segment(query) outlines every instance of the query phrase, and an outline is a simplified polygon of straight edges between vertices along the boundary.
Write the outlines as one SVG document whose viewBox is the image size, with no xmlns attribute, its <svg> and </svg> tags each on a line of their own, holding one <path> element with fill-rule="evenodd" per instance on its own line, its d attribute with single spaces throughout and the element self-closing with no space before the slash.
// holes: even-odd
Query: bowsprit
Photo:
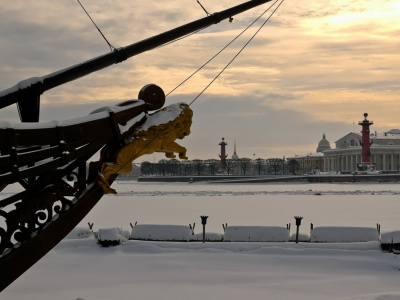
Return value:
<svg viewBox="0 0 400 300">
<path fill-rule="evenodd" d="M 130 45 L 116 49 L 106 54 L 45 76 L 27 79 L 0 93 L 0 109 L 17 103 L 20 118 L 23 123 L 12 124 L 0 121 L 0 192 L 10 184 L 19 183 L 24 190 L 0 201 L 0 217 L 3 225 L 0 229 L 0 291 L 4 289 L 39 260 L 67 235 L 87 214 L 101 198 L 115 179 L 117 175 L 131 159 L 128 154 L 118 168 L 112 170 L 105 168 L 106 177 L 99 179 L 102 161 L 92 164 L 87 171 L 87 162 L 99 149 L 124 147 L 141 130 L 153 111 L 163 114 L 171 113 L 163 107 L 165 102 L 165 95 L 162 89 L 154 84 L 150 84 L 141 89 L 137 98 L 99 109 L 88 116 L 65 121 L 39 122 L 40 108 L 40 96 L 46 91 L 123 61 L 131 57 L 150 50 L 238 14 L 272 0 L 252 0 L 230 8 Z M 173 157 L 173 152 L 178 153 L 182 158 L 186 158 L 186 150 L 174 142 L 174 138 L 182 138 L 188 134 L 191 121 L 191 112 L 182 106 L 185 117 L 173 120 L 178 120 L 181 128 L 170 132 L 170 140 L 161 141 L 163 134 L 154 134 L 152 138 L 156 145 L 152 144 L 153 150 L 166 152 L 167 157 Z M 111 152 L 104 151 L 103 162 Z M 158 129 L 165 125 L 160 123 L 154 128 Z M 142 145 L 143 150 L 148 145 Z"/>
</svg>

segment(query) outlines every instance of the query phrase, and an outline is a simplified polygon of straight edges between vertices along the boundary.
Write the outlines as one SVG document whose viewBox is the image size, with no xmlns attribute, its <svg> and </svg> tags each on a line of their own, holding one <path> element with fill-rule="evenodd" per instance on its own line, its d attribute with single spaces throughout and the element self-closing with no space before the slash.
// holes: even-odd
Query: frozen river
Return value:
<svg viewBox="0 0 400 300">
<path fill-rule="evenodd" d="M 381 251 L 379 241 L 360 243 L 306 243 L 236 242 L 200 243 L 160 242 L 129 240 L 116 247 L 102 248 L 93 236 L 63 240 L 42 259 L 2 292 L 0 299 L 39 300 L 68 299 L 103 300 L 152 299 L 224 299 L 228 300 L 251 299 L 265 299 L 334 300 L 338 299 L 387 300 L 400 299 L 399 276 L 400 263 L 398 255 Z M 200 215 L 208 215 L 207 231 L 223 233 L 222 224 L 235 225 L 251 225 L 284 226 L 288 223 L 292 224 L 291 234 L 295 231 L 294 216 L 299 215 L 304 217 L 300 231 L 309 235 L 311 221 L 316 226 L 350 226 L 373 227 L 380 223 L 383 232 L 400 230 L 399 213 L 400 184 L 278 184 L 142 183 L 122 181 L 113 184 L 119 194 L 104 196 L 79 226 L 88 228 L 87 222 L 94 223 L 94 231 L 102 228 L 119 227 L 130 230 L 129 223 L 150 224 L 184 225 L 196 223 L 195 232 L 201 232 Z M 3 197 L 11 192 L 2 192 Z"/>
<path fill-rule="evenodd" d="M 104 196 L 79 226 L 86 227 L 88 222 L 94 223 L 94 228 L 120 227 L 126 229 L 130 229 L 130 223 L 147 224 L 172 224 L 183 225 L 197 223 L 196 229 L 200 230 L 200 215 L 208 215 L 207 231 L 223 233 L 222 224 L 235 225 L 285 226 L 288 222 L 294 224 L 294 216 L 304 216 L 300 232 L 309 233 L 310 222 L 317 226 L 351 226 L 374 227 L 379 223 L 383 232 L 400 229 L 399 215 L 400 201 L 400 184 L 396 183 L 362 184 L 310 184 L 306 183 L 258 184 L 182 183 L 139 183 L 135 181 L 119 181 L 112 184 L 119 194 Z"/>
</svg>

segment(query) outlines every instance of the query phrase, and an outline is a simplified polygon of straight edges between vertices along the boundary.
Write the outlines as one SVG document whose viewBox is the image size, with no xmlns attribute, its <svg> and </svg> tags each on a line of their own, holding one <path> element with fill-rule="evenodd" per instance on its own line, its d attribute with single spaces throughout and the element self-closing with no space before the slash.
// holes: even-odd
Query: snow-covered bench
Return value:
<svg viewBox="0 0 400 300">
<path fill-rule="evenodd" d="M 98 243 L 105 247 L 118 245 L 128 240 L 129 232 L 127 237 L 127 233 L 123 230 L 119 228 L 108 228 L 106 229 L 99 229 L 97 236 Z"/>
<path fill-rule="evenodd" d="M 394 231 L 390 232 L 386 232 L 381 234 L 381 244 L 382 250 L 391 251 L 395 250 L 399 251 L 400 249 L 400 231 Z"/>
<path fill-rule="evenodd" d="M 169 241 L 188 241 L 191 239 L 192 231 L 189 226 L 181 225 L 169 225 L 147 224 L 140 224 L 133 227 L 130 235 L 130 239 L 141 240 Z"/>
<path fill-rule="evenodd" d="M 379 241 L 379 233 L 377 228 L 363 227 L 336 227 L 323 226 L 312 229 L 310 238 L 310 242 L 344 243 L 359 242 Z"/>
<path fill-rule="evenodd" d="M 270 226 L 228 226 L 225 231 L 224 237 L 224 241 L 229 242 L 289 242 L 289 231 L 286 227 Z"/>
</svg>

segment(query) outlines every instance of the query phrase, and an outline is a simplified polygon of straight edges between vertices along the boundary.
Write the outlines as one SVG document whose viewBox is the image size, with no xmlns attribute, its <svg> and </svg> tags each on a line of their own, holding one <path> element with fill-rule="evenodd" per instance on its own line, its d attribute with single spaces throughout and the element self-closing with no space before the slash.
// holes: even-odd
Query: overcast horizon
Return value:
<svg viewBox="0 0 400 300">
<path fill-rule="evenodd" d="M 235 140 L 239 157 L 257 158 L 284 157 L 315 151 L 324 133 L 333 148 L 335 141 L 350 132 L 360 132 L 359 122 L 365 112 L 373 122 L 370 130 L 381 132 L 400 127 L 398 103 L 400 96 L 400 2 L 392 0 L 348 1 L 286 0 L 243 52 L 191 107 L 194 113 L 191 134 L 179 143 L 187 148 L 189 160 L 218 158 L 220 141 L 223 136 L 228 144 L 227 153 L 231 158 Z M 149 83 L 155 83 L 168 93 L 228 43 L 275 1 L 272 1 L 235 17 L 232 23 L 225 21 L 177 42 L 139 55 L 121 63 L 46 92 L 41 97 L 41 121 L 73 118 L 87 115 L 96 108 L 136 98 L 140 88 Z M 22 80 L 32 77 L 43 76 L 109 52 L 109 47 L 76 1 L 64 0 L 53 2 L 38 0 L 30 2 L 15 0 L 0 8 L 0 58 L 0 91 L 10 88 Z M 196 1 L 161 1 L 131 2 L 116 0 L 80 1 L 111 44 L 116 48 L 125 46 L 206 16 Z M 167 98 L 166 104 L 181 102 L 190 103 L 225 66 L 268 17 L 268 12 L 254 26 L 205 68 Z M 244 2 L 239 0 L 219 1 L 201 0 L 202 4 L 210 14 Z M 0 120 L 19 122 L 16 104 L 0 110 Z M 137 162 L 163 159 L 162 154 L 141 157 Z"/>
</svg>

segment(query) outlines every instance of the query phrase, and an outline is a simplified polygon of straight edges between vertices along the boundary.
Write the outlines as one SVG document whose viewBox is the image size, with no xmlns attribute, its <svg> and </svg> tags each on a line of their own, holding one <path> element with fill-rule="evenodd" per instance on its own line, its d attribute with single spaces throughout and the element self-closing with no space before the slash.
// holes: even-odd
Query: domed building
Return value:
<svg viewBox="0 0 400 300">
<path fill-rule="evenodd" d="M 326 138 L 325 134 L 323 134 L 323 137 L 321 141 L 320 141 L 316 150 L 317 154 L 318 152 L 322 152 L 326 150 L 330 150 L 331 148 L 330 143 Z"/>
</svg>

